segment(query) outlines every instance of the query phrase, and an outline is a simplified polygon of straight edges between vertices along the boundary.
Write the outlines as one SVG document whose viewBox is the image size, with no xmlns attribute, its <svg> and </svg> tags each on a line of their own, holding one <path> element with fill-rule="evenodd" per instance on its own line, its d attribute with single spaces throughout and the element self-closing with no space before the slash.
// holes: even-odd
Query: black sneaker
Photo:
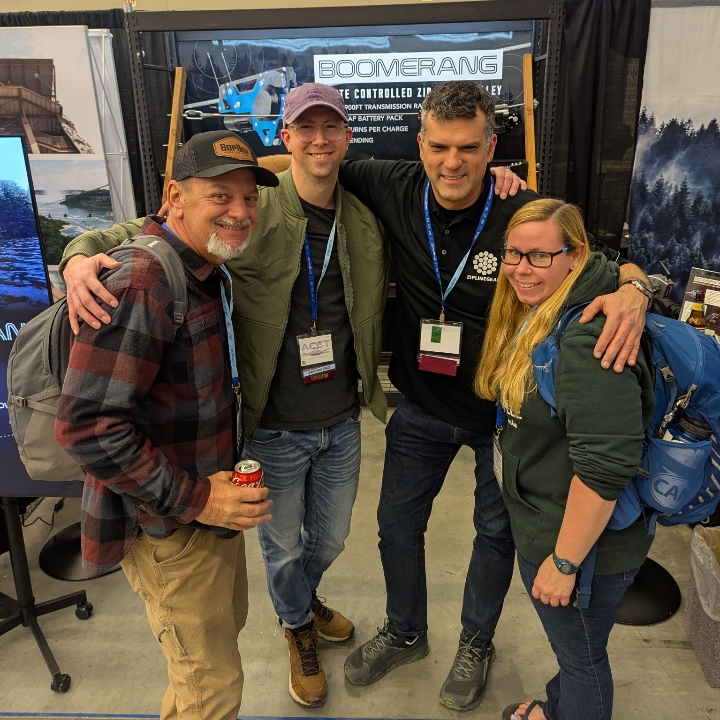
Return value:
<svg viewBox="0 0 720 720">
<path fill-rule="evenodd" d="M 448 676 L 441 689 L 439 697 L 440 703 L 452 709 L 461 711 L 473 709 L 479 705 L 483 698 L 487 679 L 490 667 L 495 658 L 495 650 L 492 642 L 485 643 L 479 646 L 475 646 L 461 639 L 454 663 Z"/>
<path fill-rule="evenodd" d="M 421 635 L 410 638 L 397 635 L 389 620 L 386 619 L 383 629 L 378 628 L 378 634 L 372 639 L 359 647 L 349 655 L 344 664 L 344 672 L 350 682 L 357 685 L 368 685 L 374 683 L 396 667 L 422 659 L 429 653 L 429 647 L 426 634 Z"/>
</svg>

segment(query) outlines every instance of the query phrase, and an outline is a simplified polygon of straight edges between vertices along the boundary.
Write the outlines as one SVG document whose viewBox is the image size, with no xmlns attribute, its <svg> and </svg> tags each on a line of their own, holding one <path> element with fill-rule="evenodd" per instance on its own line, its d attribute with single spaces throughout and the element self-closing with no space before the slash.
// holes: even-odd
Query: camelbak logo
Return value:
<svg viewBox="0 0 720 720">
<path fill-rule="evenodd" d="M 669 482 L 665 478 L 661 477 L 654 482 L 653 486 L 656 493 L 661 496 L 667 498 L 671 498 L 677 502 L 679 499 L 680 490 L 678 486 Z"/>
<path fill-rule="evenodd" d="M 354 55 L 314 55 L 315 80 L 328 85 L 363 82 L 370 83 L 400 82 L 410 80 L 467 80 L 482 81 L 502 78 L 503 62 L 503 49 L 485 51 L 462 51 L 360 54 Z"/>
</svg>

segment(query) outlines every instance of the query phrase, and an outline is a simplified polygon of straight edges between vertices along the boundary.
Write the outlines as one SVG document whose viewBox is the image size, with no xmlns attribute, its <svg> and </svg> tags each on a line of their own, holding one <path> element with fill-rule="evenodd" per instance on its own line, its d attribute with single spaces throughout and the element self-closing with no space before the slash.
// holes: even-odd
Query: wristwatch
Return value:
<svg viewBox="0 0 720 720">
<path fill-rule="evenodd" d="M 552 556 L 554 563 L 559 572 L 564 575 L 571 575 L 576 574 L 580 571 L 581 567 L 574 564 L 567 560 L 562 559 L 557 556 L 554 551 Z"/>
<path fill-rule="evenodd" d="M 631 284 L 648 298 L 648 307 L 653 302 L 655 294 L 653 288 L 641 279 L 639 278 L 632 278 L 622 285 Z"/>
</svg>

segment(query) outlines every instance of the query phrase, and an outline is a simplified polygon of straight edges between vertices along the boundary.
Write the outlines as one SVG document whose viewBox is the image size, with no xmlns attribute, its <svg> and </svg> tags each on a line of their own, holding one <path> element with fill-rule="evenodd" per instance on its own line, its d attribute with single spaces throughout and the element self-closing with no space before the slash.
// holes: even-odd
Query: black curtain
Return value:
<svg viewBox="0 0 720 720">
<path fill-rule="evenodd" d="M 557 102 L 548 195 L 564 198 L 583 208 L 587 230 L 612 247 L 619 250 L 625 220 L 633 167 L 649 26 L 651 0 L 565 0 Z"/>
<path fill-rule="evenodd" d="M 117 77 L 135 198 L 137 215 L 144 215 L 144 187 L 141 161 L 139 151 L 138 133 L 132 85 L 129 41 L 124 10 L 119 9 L 99 11 L 69 11 L 0 13 L 0 27 L 58 26 L 65 25 L 84 25 L 91 29 L 109 29 L 113 35 L 112 45 Z"/>
</svg>

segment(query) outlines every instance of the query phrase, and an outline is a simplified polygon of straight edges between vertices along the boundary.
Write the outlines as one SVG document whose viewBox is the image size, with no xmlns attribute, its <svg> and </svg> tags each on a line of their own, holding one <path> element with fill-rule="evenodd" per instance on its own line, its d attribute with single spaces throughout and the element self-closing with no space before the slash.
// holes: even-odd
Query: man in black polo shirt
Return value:
<svg viewBox="0 0 720 720">
<path fill-rule="evenodd" d="M 381 556 L 387 589 L 387 620 L 376 636 L 355 650 L 345 661 L 345 675 L 358 686 L 373 683 L 395 667 L 423 658 L 428 652 L 424 535 L 434 500 L 442 486 L 450 464 L 463 444 L 472 448 L 477 456 L 474 520 L 476 536 L 465 586 L 460 643 L 455 662 L 440 692 L 440 703 L 457 710 L 471 709 L 481 702 L 487 674 L 495 655 L 492 640 L 513 572 L 514 550 L 508 515 L 493 473 L 492 446 L 495 406 L 474 396 L 472 384 L 499 269 L 499 253 L 507 223 L 517 209 L 538 196 L 526 191 L 500 201 L 494 194 L 494 183 L 488 170 L 497 139 L 493 132 L 494 104 L 487 92 L 473 82 L 450 82 L 432 89 L 422 105 L 422 130 L 418 138 L 422 162 L 361 160 L 342 163 L 339 182 L 363 201 L 383 223 L 390 238 L 397 283 L 395 334 L 389 377 L 404 397 L 388 424 L 386 455 L 378 514 Z M 622 316 L 622 328 L 602 362 L 607 368 L 620 343 L 616 367 L 637 350 L 647 297 L 631 285 L 603 301 L 610 337 Z M 621 284 L 644 275 L 639 269 L 626 263 L 621 270 Z M 605 248 L 615 261 L 618 254 Z M 630 325 L 629 339 L 622 339 Z"/>
</svg>

